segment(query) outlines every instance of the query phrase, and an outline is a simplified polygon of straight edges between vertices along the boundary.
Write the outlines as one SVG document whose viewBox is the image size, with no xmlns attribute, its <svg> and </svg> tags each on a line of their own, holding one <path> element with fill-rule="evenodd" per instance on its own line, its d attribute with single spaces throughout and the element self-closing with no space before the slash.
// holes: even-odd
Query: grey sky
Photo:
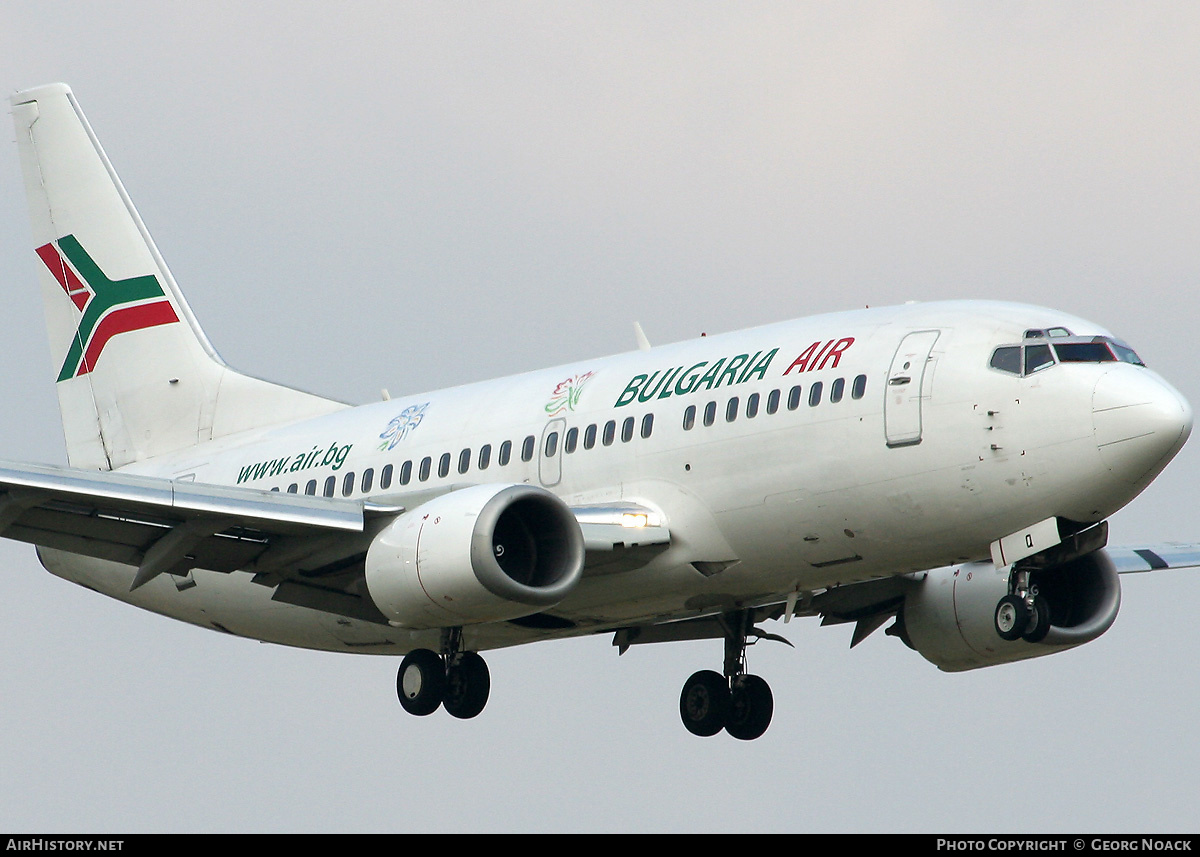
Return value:
<svg viewBox="0 0 1200 857">
<path fill-rule="evenodd" d="M 1192 3 L 487 4 L 437 3 L 7 3 L 0 19 L 0 81 L 5 93 L 61 79 L 71 85 L 206 331 L 228 362 L 254 374 L 357 402 L 632 349 L 635 318 L 655 343 L 829 310 L 921 299 L 993 297 L 1053 305 L 1108 325 L 1200 407 L 1195 356 L 1200 266 L 1200 7 Z M 776 720 L 759 742 L 692 738 L 677 721 L 678 690 L 691 671 L 719 665 L 718 642 L 640 647 L 618 659 L 607 637 L 491 653 L 493 699 L 477 721 L 405 717 L 393 697 L 395 660 L 302 652 L 222 636 L 134 610 L 47 575 L 27 546 L 0 541 L 0 829 L 45 831 L 290 830 L 1194 831 L 1200 771 L 1194 712 L 1200 707 L 1200 576 L 1183 572 L 1125 578 L 1122 614 L 1107 636 L 1063 656 L 949 676 L 881 633 L 849 653 L 849 630 L 800 621 L 779 627 L 798 649 L 765 643 L 750 650 L 751 665 L 775 690 Z M 0 162 L 0 276 L 7 305 L 0 342 L 2 459 L 64 461 L 12 127 L 6 118 Z M 1143 496 L 1111 521 L 1114 544 L 1199 539 L 1200 446 L 1195 440 Z"/>
</svg>

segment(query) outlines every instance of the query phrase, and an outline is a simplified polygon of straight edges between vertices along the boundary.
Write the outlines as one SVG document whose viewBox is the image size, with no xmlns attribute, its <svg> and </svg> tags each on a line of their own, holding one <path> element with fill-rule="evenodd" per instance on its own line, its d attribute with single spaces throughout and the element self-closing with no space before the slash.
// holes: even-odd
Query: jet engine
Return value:
<svg viewBox="0 0 1200 857">
<path fill-rule="evenodd" d="M 579 524 L 564 502 L 546 490 L 529 485 L 501 484 L 476 486 L 444 494 L 401 515 L 373 539 L 366 558 L 366 581 L 372 600 L 394 625 L 415 629 L 427 629 L 517 618 L 547 609 L 564 599 L 581 577 L 584 559 L 584 544 Z"/>
<path fill-rule="evenodd" d="M 995 618 L 998 601 L 1008 594 L 1008 569 L 997 570 L 991 562 L 978 562 L 932 570 L 915 581 L 907 595 L 894 633 L 936 666 L 945 671 L 962 671 L 1051 654 L 1094 640 L 1110 628 L 1120 607 L 1120 585 L 1116 569 L 1104 550 L 1098 550 L 1067 562 L 1030 571 L 1030 584 L 1049 607 L 1051 627 L 1042 640 L 1033 644 L 1020 639 L 1010 642 L 1001 639 L 996 631 Z"/>
</svg>

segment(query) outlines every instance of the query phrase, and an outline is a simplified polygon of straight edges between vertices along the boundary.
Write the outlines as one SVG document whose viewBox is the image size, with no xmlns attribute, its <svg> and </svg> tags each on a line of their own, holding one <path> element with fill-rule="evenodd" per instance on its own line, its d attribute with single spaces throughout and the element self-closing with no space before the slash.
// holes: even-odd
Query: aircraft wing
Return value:
<svg viewBox="0 0 1200 857">
<path fill-rule="evenodd" d="M 856 623 L 850 646 L 855 646 L 897 614 L 903 607 L 908 574 L 843 585 L 821 591 L 796 604 L 765 603 L 750 610 L 750 626 L 766 620 L 785 618 L 789 605 L 794 616 L 820 616 L 822 625 Z M 1155 545 L 1110 547 L 1104 549 L 1120 575 L 1168 569 L 1200 568 L 1200 543 L 1164 543 Z M 616 632 L 613 643 L 623 651 L 634 644 L 723 637 L 728 631 L 721 616 L 714 615 L 653 625 L 624 628 Z M 758 636 L 772 636 L 756 629 Z"/>
<path fill-rule="evenodd" d="M 797 611 L 796 615 L 821 615 L 823 625 L 856 622 L 851 644 L 852 648 L 883 624 L 903 606 L 903 577 L 888 578 L 840 587 L 815 595 L 807 611 Z M 1139 573 L 1167 569 L 1200 568 L 1200 544 L 1188 543 L 1168 543 L 1134 547 L 1128 546 L 1108 547 L 1104 549 L 1119 574 Z"/>
<path fill-rule="evenodd" d="M 135 588 L 162 572 L 183 574 L 196 567 L 228 572 L 249 566 L 285 540 L 356 536 L 364 532 L 365 515 L 363 502 L 207 485 L 113 472 L 95 472 L 47 466 L 0 463 L 0 534 L 8 538 L 138 567 Z"/>
<path fill-rule="evenodd" d="M 377 622 L 386 621 L 366 596 L 363 573 L 366 552 L 374 536 L 399 514 L 445 491 L 427 491 L 400 498 L 400 505 L 204 484 L 122 473 L 0 462 L 0 536 L 138 568 L 131 588 L 137 588 L 163 572 L 184 577 L 197 568 L 227 573 L 240 570 L 254 573 L 256 583 L 274 587 L 276 600 Z M 573 508 L 584 536 L 588 573 L 605 573 L 639 566 L 669 545 L 670 533 L 655 512 L 629 502 Z"/>
<path fill-rule="evenodd" d="M 1140 547 L 1115 547 L 1106 549 L 1107 554 L 1113 561 L 1118 572 L 1123 574 L 1162 570 L 1200 567 L 1200 544 L 1188 543 L 1166 543 Z"/>
</svg>

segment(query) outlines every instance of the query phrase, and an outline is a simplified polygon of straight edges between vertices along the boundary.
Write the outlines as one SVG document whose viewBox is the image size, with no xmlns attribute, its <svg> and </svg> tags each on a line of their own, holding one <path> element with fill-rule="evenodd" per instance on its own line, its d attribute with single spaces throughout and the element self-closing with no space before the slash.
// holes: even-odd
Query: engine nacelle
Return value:
<svg viewBox="0 0 1200 857">
<path fill-rule="evenodd" d="M 1114 622 L 1120 606 L 1120 584 L 1114 565 L 1102 549 L 1068 562 L 1030 572 L 1030 583 L 1051 608 L 1051 628 L 1042 642 L 1003 641 L 995 629 L 995 610 L 1000 599 L 1008 594 L 1008 570 L 997 570 L 991 562 L 970 563 L 930 571 L 906 594 L 898 633 L 925 658 L 944 671 L 962 671 L 1051 654 L 1089 642 L 1104 633 Z"/>
<path fill-rule="evenodd" d="M 564 599 L 582 576 L 584 545 L 580 526 L 566 504 L 550 492 L 528 484 L 478 485 L 442 495 L 400 516 L 373 540 L 366 557 L 366 583 L 372 599 L 393 624 L 417 630 L 518 618 L 549 608 Z"/>
</svg>

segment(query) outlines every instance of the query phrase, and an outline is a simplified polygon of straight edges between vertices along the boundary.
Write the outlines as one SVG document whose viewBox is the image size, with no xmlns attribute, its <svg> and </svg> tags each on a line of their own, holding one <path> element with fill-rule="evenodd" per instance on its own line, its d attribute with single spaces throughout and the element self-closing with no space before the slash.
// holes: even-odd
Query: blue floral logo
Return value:
<svg viewBox="0 0 1200 857">
<path fill-rule="evenodd" d="M 382 451 L 390 451 L 401 441 L 419 426 L 429 403 L 428 402 L 418 405 L 413 405 L 406 408 L 397 416 L 391 420 L 386 428 L 379 436 L 382 442 L 378 448 Z"/>
</svg>

